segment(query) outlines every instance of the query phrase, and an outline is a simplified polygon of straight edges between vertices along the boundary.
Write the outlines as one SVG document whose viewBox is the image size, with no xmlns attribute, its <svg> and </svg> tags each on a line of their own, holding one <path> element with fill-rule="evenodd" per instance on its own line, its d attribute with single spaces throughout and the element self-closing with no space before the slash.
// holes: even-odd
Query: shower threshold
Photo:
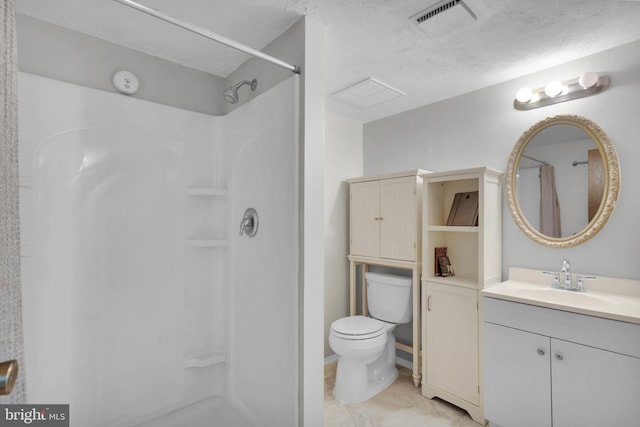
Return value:
<svg viewBox="0 0 640 427">
<path fill-rule="evenodd" d="M 231 426 L 236 427 L 257 427 L 258 423 L 249 416 L 246 412 L 223 397 L 212 397 L 204 400 L 135 426 L 138 427 L 227 427 Z"/>
</svg>

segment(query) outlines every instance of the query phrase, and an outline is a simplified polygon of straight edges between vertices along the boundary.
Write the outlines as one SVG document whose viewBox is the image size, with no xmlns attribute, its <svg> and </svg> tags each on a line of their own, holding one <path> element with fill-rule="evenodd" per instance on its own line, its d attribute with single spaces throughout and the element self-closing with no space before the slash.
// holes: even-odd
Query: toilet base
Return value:
<svg viewBox="0 0 640 427">
<path fill-rule="evenodd" d="M 391 328 L 387 334 L 386 343 L 383 350 L 375 360 L 369 362 L 365 360 L 345 357 L 339 357 L 336 375 L 336 381 L 334 389 L 334 397 L 338 400 L 345 403 L 358 403 L 369 399 L 377 394 L 386 388 L 395 381 L 399 373 L 395 365 L 395 338 Z"/>
<path fill-rule="evenodd" d="M 387 368 L 381 371 L 369 366 L 364 366 L 360 364 L 352 364 L 345 360 L 339 360 L 336 375 L 336 383 L 334 389 L 334 397 L 338 400 L 345 403 L 359 403 L 367 400 L 379 393 L 395 381 L 399 373 L 394 365 L 391 370 Z"/>
</svg>

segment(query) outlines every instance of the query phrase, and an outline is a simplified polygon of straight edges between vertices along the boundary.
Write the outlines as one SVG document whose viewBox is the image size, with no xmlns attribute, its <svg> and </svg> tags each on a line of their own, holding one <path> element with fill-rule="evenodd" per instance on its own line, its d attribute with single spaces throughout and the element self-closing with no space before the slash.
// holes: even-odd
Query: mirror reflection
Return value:
<svg viewBox="0 0 640 427">
<path fill-rule="evenodd" d="M 583 117 L 571 115 L 559 115 L 541 120 L 524 132 L 515 145 L 509 158 L 505 178 L 505 192 L 509 210 L 516 224 L 527 237 L 542 245 L 559 248 L 571 247 L 585 242 L 599 232 L 610 216 L 616 204 L 619 192 L 620 172 L 616 151 L 605 133 L 597 124 Z"/>
<path fill-rule="evenodd" d="M 584 229 L 593 218 L 601 205 L 603 194 L 603 162 L 597 146 L 589 134 L 572 124 L 557 124 L 543 129 L 528 142 L 521 156 L 518 166 L 516 192 L 522 213 L 531 226 L 544 235 L 555 238 L 572 236 Z"/>
</svg>

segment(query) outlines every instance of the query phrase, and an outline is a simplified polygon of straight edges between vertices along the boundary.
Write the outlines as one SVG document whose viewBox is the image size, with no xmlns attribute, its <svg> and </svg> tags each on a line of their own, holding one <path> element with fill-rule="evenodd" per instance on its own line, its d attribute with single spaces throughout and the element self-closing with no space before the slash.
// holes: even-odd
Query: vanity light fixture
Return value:
<svg viewBox="0 0 640 427">
<path fill-rule="evenodd" d="M 514 101 L 514 108 L 518 110 L 528 110 L 584 97 L 592 95 L 601 91 L 608 87 L 610 83 L 610 76 L 600 76 L 594 72 L 586 72 L 578 78 L 562 82 L 558 81 L 551 81 L 545 87 L 536 89 L 522 88 L 517 92 Z"/>
</svg>

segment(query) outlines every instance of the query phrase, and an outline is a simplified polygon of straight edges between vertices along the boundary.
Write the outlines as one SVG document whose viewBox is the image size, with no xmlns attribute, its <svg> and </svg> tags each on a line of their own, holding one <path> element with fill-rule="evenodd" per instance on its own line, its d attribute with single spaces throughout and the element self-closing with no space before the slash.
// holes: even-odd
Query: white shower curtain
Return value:
<svg viewBox="0 0 640 427">
<path fill-rule="evenodd" d="M 0 404 L 25 403 L 26 398 L 23 353 L 22 313 L 20 271 L 20 252 L 18 202 L 17 110 L 17 50 L 14 0 L 2 0 L 0 7 L 0 83 L 2 102 L 0 109 L 0 259 L 0 362 L 15 359 L 19 362 L 19 377 L 12 393 L 7 396 L 0 396 Z"/>
<path fill-rule="evenodd" d="M 558 238 L 562 236 L 561 232 L 560 207 L 555 182 L 555 174 L 553 166 L 540 166 L 540 232 L 546 236 Z"/>
</svg>

